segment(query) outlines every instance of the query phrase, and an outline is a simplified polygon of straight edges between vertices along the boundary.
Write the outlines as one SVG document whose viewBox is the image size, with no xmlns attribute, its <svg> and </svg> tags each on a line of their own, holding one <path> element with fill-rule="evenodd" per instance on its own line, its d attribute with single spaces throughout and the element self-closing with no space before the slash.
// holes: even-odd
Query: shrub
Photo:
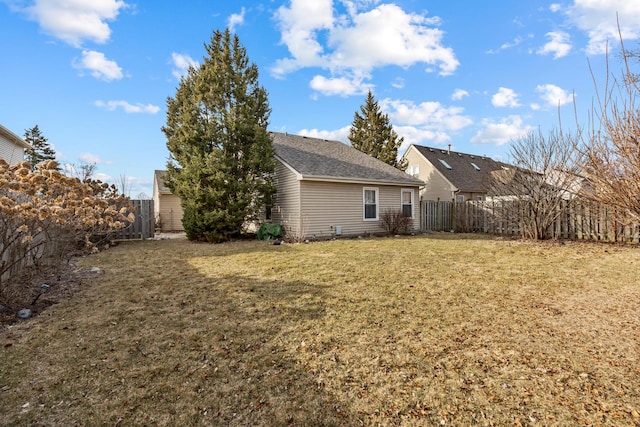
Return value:
<svg viewBox="0 0 640 427">
<path fill-rule="evenodd" d="M 408 234 L 410 225 L 412 221 L 410 217 L 406 216 L 400 209 L 389 209 L 382 212 L 380 221 L 385 229 L 389 235 Z"/>
<path fill-rule="evenodd" d="M 25 162 L 15 165 L 10 165 L 0 158 L 0 304 L 9 306 L 28 297 L 29 285 L 35 280 L 56 271 L 75 254 L 93 250 L 108 240 L 110 232 L 121 228 L 133 221 L 133 208 L 126 197 L 119 195 L 115 187 L 96 181 L 81 181 L 76 178 L 69 177 L 59 172 L 55 161 L 42 162 L 35 171 Z"/>
</svg>

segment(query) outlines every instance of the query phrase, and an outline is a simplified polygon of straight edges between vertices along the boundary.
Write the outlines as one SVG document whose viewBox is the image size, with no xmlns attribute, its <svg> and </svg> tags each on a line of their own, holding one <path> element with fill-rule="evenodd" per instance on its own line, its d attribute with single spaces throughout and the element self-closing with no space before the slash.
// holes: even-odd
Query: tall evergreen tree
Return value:
<svg viewBox="0 0 640 427">
<path fill-rule="evenodd" d="M 264 206 L 269 204 L 274 193 L 273 174 L 275 169 L 274 152 L 270 135 L 267 130 L 270 109 L 266 90 L 258 84 L 258 67 L 250 62 L 238 36 L 227 31 L 216 30 L 212 36 L 201 65 L 189 68 L 187 76 L 182 78 L 173 98 L 168 98 L 167 123 L 162 129 L 167 139 L 167 145 L 170 155 L 167 165 L 167 185 L 181 200 L 183 211 L 183 223 L 188 239 L 220 242 L 240 234 L 244 223 L 255 218 Z"/>
<path fill-rule="evenodd" d="M 353 147 L 399 169 L 404 170 L 407 164 L 398 160 L 398 151 L 404 139 L 398 137 L 391 124 L 388 115 L 383 113 L 378 103 L 375 99 L 371 91 L 369 91 L 364 105 L 360 106 L 360 113 L 356 111 L 350 132 L 349 139 Z"/>
<path fill-rule="evenodd" d="M 31 166 L 34 170 L 38 164 L 44 161 L 56 159 L 55 154 L 55 150 L 52 149 L 48 143 L 48 139 L 42 135 L 42 134 L 37 124 L 32 128 L 25 130 L 24 139 L 31 147 L 25 151 L 25 159 Z"/>
</svg>

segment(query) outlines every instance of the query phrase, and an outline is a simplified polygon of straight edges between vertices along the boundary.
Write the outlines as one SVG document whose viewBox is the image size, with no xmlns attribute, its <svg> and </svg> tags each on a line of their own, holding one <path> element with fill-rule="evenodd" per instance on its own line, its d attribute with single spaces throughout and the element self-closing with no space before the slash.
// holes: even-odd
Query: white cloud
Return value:
<svg viewBox="0 0 640 427">
<path fill-rule="evenodd" d="M 82 50 L 82 58 L 79 62 L 75 61 L 73 63 L 74 68 L 81 70 L 89 70 L 92 76 L 96 78 L 108 81 L 123 79 L 123 74 L 122 70 L 115 61 L 107 59 L 103 53 L 91 50 Z"/>
<path fill-rule="evenodd" d="M 562 7 L 561 6 L 561 5 L 557 3 L 554 3 L 549 6 L 549 10 L 554 13 L 560 11 Z"/>
<path fill-rule="evenodd" d="M 437 102 L 424 102 L 417 105 L 411 101 L 385 99 L 378 102 L 381 110 L 388 115 L 398 136 L 405 138 L 399 151 L 405 150 L 409 144 L 419 144 L 428 141 L 432 143 L 441 144 L 451 141 L 450 133 L 457 131 L 474 123 L 470 118 L 462 114 L 464 109 L 460 107 L 446 107 Z M 328 131 L 313 129 L 304 129 L 299 132 L 300 135 L 336 140 L 349 143 L 348 137 L 351 125 L 336 130 Z"/>
<path fill-rule="evenodd" d="M 155 114 L 160 111 L 160 107 L 150 104 L 145 105 L 139 103 L 134 105 L 122 100 L 113 100 L 105 102 L 101 100 L 98 100 L 93 104 L 98 107 L 103 108 L 109 111 L 113 111 L 118 108 L 122 108 L 124 112 L 129 113 L 138 113 Z"/>
<path fill-rule="evenodd" d="M 379 104 L 382 110 L 387 112 L 393 124 L 417 126 L 434 130 L 451 131 L 456 131 L 472 124 L 473 121 L 467 116 L 462 115 L 464 109 L 461 107 L 446 107 L 438 102 L 423 102 L 417 105 L 411 101 L 383 99 Z"/>
<path fill-rule="evenodd" d="M 521 105 L 518 101 L 518 94 L 513 90 L 509 88 L 500 87 L 497 93 L 492 96 L 492 104 L 496 107 L 511 107 L 513 108 L 518 107 Z"/>
<path fill-rule="evenodd" d="M 545 101 L 548 106 L 555 107 L 567 104 L 573 102 L 573 94 L 555 85 L 551 84 L 547 84 L 543 85 L 538 85 L 535 90 L 540 94 L 541 98 Z"/>
<path fill-rule="evenodd" d="M 351 125 L 339 129 L 331 131 L 322 130 L 314 129 L 302 129 L 298 134 L 303 136 L 344 142 L 344 143 L 348 144 L 349 142 L 348 136 L 349 136 Z"/>
<path fill-rule="evenodd" d="M 373 85 L 364 83 L 362 78 L 353 78 L 351 79 L 346 77 L 332 78 L 326 78 L 323 76 L 317 75 L 310 81 L 310 87 L 315 90 L 325 95 L 330 95 L 349 96 L 353 95 L 366 94 L 369 90 L 373 88 Z"/>
<path fill-rule="evenodd" d="M 401 152 L 407 149 L 410 144 L 422 144 L 427 143 L 444 144 L 452 140 L 448 133 L 441 131 L 411 126 L 394 126 L 394 129 L 398 135 L 404 138 L 403 142 L 399 150 Z"/>
<path fill-rule="evenodd" d="M 30 18 L 38 22 L 43 31 L 76 47 L 80 47 L 85 39 L 98 43 L 104 43 L 108 41 L 112 32 L 106 21 L 113 21 L 121 10 L 129 6 L 124 1 L 116 0 L 35 0 L 33 5 L 24 9 Z"/>
<path fill-rule="evenodd" d="M 507 143 L 512 140 L 517 139 L 527 134 L 531 129 L 531 127 L 523 124 L 521 117 L 516 115 L 512 115 L 497 122 L 489 119 L 486 119 L 482 121 L 483 128 L 477 132 L 475 136 L 471 139 L 471 143 L 476 144 L 489 144 L 502 145 Z"/>
<path fill-rule="evenodd" d="M 493 54 L 500 52 L 498 51 L 506 50 L 519 45 L 522 41 L 522 37 L 516 37 L 512 42 L 508 42 L 504 43 L 497 49 L 491 49 L 486 53 Z"/>
<path fill-rule="evenodd" d="M 405 80 L 402 78 L 397 78 L 391 83 L 392 87 L 393 87 L 397 89 L 401 89 L 404 88 L 405 84 Z"/>
<path fill-rule="evenodd" d="M 395 4 L 384 4 L 370 9 L 378 1 L 351 1 L 343 2 L 349 13 L 338 16 L 331 0 L 291 0 L 290 5 L 280 7 L 275 16 L 281 35 L 281 42 L 287 46 L 291 57 L 278 60 L 271 69 L 274 76 L 281 77 L 295 70 L 308 67 L 322 68 L 330 71 L 333 79 L 339 79 L 345 75 L 369 75 L 372 69 L 391 65 L 403 67 L 424 63 L 428 69 L 437 68 L 441 75 L 453 74 L 459 64 L 452 49 L 442 45 L 443 33 L 438 27 L 439 19 L 425 16 L 424 14 L 408 13 Z"/>
<path fill-rule="evenodd" d="M 572 44 L 570 42 L 570 37 L 568 33 L 561 31 L 554 31 L 552 32 L 548 32 L 546 35 L 550 40 L 541 48 L 536 52 L 539 54 L 544 55 L 552 53 L 554 54 L 554 60 L 565 56 L 569 53 L 572 48 Z"/>
<path fill-rule="evenodd" d="M 244 16 L 246 12 L 245 8 L 243 6 L 240 13 L 238 14 L 232 14 L 228 19 L 227 25 L 230 31 L 235 31 L 235 27 L 244 23 Z"/>
<path fill-rule="evenodd" d="M 384 4 L 370 11 L 353 16 L 352 25 L 341 25 L 334 28 L 329 35 L 329 44 L 337 47 L 332 56 L 333 64 L 367 70 L 376 67 L 391 65 L 406 67 L 420 63 L 438 67 L 442 76 L 454 73 L 459 64 L 452 49 L 442 46 L 443 32 L 434 26 L 439 23 L 439 19 L 406 12 L 395 4 Z"/>
<path fill-rule="evenodd" d="M 566 11 L 571 23 L 581 30 L 587 33 L 589 40 L 586 50 L 588 54 L 601 54 L 606 52 L 607 44 L 614 45 L 619 41 L 617 18 L 619 16 L 620 31 L 624 40 L 635 40 L 640 38 L 640 2 L 628 0 L 574 0 L 573 4 Z"/>
<path fill-rule="evenodd" d="M 188 69 L 190 65 L 195 67 L 199 64 L 188 55 L 174 52 L 172 54 L 172 60 L 173 66 L 172 75 L 178 80 L 182 77 L 186 75 Z"/>
<path fill-rule="evenodd" d="M 418 144 L 427 141 L 438 143 L 444 143 L 451 140 L 450 134 L 471 125 L 473 120 L 463 114 L 464 110 L 462 107 L 450 107 L 444 106 L 438 102 L 423 102 L 419 104 L 406 100 L 397 100 L 385 99 L 378 102 L 380 107 L 388 116 L 399 136 L 404 137 L 404 141 L 401 150 L 406 148 L 410 143 Z"/>
<path fill-rule="evenodd" d="M 451 99 L 454 100 L 460 100 L 465 97 L 468 96 L 469 96 L 469 92 L 465 90 L 461 89 L 456 89 L 452 95 L 451 94 Z"/>
<path fill-rule="evenodd" d="M 277 75 L 282 75 L 300 68 L 322 66 L 328 65 L 328 61 L 323 56 L 323 48 L 317 39 L 317 32 L 323 30 L 329 30 L 334 26 L 332 0 L 320 0 L 312 1 L 292 0 L 289 8 L 282 6 L 276 11 L 275 18 L 281 33 L 281 42 L 287 46 L 292 58 L 279 60 L 272 71 Z"/>
<path fill-rule="evenodd" d="M 91 164 L 100 164 L 105 163 L 100 156 L 94 154 L 88 153 L 81 153 L 78 157 L 79 160 L 84 163 Z"/>
</svg>

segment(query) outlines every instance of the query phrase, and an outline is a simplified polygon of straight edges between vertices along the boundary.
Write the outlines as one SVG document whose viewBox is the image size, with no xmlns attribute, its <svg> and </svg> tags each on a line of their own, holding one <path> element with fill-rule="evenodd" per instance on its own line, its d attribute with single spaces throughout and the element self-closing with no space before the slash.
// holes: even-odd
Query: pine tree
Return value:
<svg viewBox="0 0 640 427">
<path fill-rule="evenodd" d="M 38 164 L 44 161 L 56 159 L 55 154 L 55 150 L 52 149 L 48 143 L 48 139 L 42 135 L 42 134 L 37 124 L 32 128 L 25 130 L 24 139 L 32 148 L 27 149 L 25 155 L 25 159 L 31 166 L 34 170 Z"/>
<path fill-rule="evenodd" d="M 167 185 L 181 200 L 183 211 L 183 225 L 189 240 L 225 241 L 240 234 L 246 221 L 255 219 L 274 194 L 273 175 L 275 169 L 274 152 L 270 135 L 267 130 L 270 109 L 266 90 L 258 84 L 258 67 L 250 62 L 238 36 L 227 30 L 223 32 L 216 30 L 205 47 L 207 55 L 199 67 L 190 67 L 187 76 L 182 78 L 173 98 L 168 98 L 167 124 L 162 129 L 167 139 L 167 145 L 170 155 L 167 165 Z"/>
<path fill-rule="evenodd" d="M 388 115 L 383 113 L 378 103 L 375 99 L 371 91 L 369 91 L 364 105 L 360 107 L 361 114 L 356 111 L 350 132 L 349 139 L 353 147 L 399 169 L 404 170 L 407 164 L 398 160 L 398 151 L 404 139 L 398 137 L 391 124 Z"/>
</svg>

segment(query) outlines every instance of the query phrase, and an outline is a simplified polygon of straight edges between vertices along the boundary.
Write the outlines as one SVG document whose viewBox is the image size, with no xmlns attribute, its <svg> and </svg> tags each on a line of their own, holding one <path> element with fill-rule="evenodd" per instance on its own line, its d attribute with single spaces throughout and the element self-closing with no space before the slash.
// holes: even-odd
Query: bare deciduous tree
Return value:
<svg viewBox="0 0 640 427">
<path fill-rule="evenodd" d="M 510 226 L 518 229 L 523 238 L 545 239 L 550 236 L 550 228 L 559 217 L 566 213 L 567 201 L 577 194 L 581 179 L 578 174 L 579 154 L 575 149 L 576 137 L 556 129 L 549 132 L 548 136 L 543 135 L 541 131 L 531 132 L 517 140 L 512 141 L 509 154 L 510 164 L 505 164 L 503 170 L 494 172 L 491 179 L 489 194 L 500 206 L 496 211 L 497 219 L 504 225 L 511 222 Z"/>
<path fill-rule="evenodd" d="M 617 209 L 619 217 L 615 220 L 622 224 L 634 220 L 640 220 L 640 108 L 638 96 L 639 90 L 637 75 L 632 72 L 629 61 L 636 56 L 625 49 L 620 36 L 623 62 L 622 76 L 617 78 L 611 74 L 607 64 L 607 76 L 603 88 L 599 88 L 594 78 L 596 101 L 592 110 L 589 127 L 583 138 L 580 150 L 584 156 L 584 168 L 593 190 L 583 195 L 589 199 Z"/>
<path fill-rule="evenodd" d="M 131 181 L 129 177 L 125 174 L 120 174 L 119 177 L 115 178 L 115 184 L 121 194 L 128 197 L 131 190 Z"/>
</svg>

